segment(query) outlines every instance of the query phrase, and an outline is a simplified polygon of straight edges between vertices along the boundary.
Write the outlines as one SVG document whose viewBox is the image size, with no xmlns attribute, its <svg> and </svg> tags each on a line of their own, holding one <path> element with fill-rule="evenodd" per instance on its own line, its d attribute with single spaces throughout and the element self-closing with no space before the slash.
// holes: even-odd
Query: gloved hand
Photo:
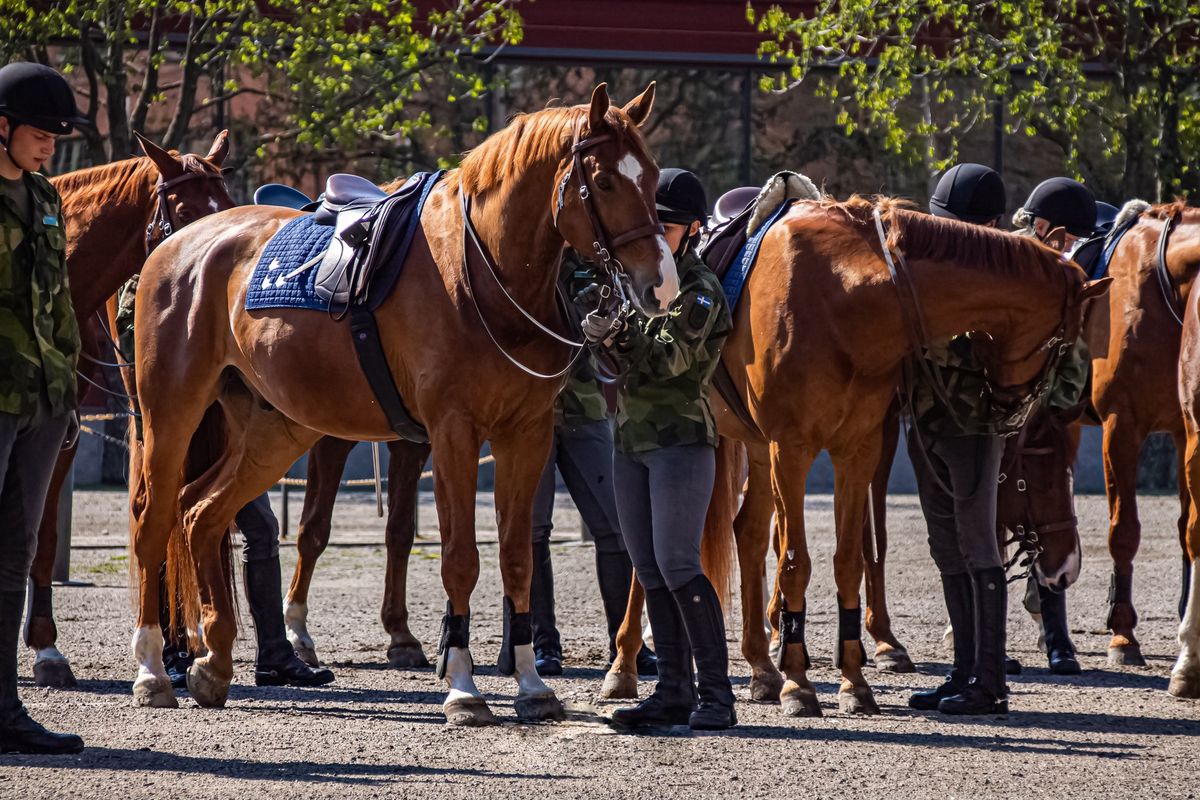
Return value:
<svg viewBox="0 0 1200 800">
<path fill-rule="evenodd" d="M 68 423 L 61 450 L 68 450 L 76 445 L 78 440 L 80 431 L 80 423 L 78 411 L 72 410 L 68 416 Z"/>
<path fill-rule="evenodd" d="M 597 310 L 589 312 L 584 319 L 581 326 L 584 337 L 589 344 L 601 344 L 607 342 L 623 329 L 625 324 L 619 306 L 612 308 L 606 315 Z"/>
</svg>

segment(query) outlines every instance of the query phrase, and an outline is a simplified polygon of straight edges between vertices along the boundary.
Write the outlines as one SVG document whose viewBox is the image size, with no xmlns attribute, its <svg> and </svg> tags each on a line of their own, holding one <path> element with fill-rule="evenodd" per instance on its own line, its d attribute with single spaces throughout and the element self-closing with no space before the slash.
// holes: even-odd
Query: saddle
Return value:
<svg viewBox="0 0 1200 800">
<path fill-rule="evenodd" d="M 310 211 L 315 203 L 308 196 L 299 190 L 283 184 L 273 183 L 260 186 L 253 194 L 253 204 L 258 205 L 275 206 Z"/>
</svg>

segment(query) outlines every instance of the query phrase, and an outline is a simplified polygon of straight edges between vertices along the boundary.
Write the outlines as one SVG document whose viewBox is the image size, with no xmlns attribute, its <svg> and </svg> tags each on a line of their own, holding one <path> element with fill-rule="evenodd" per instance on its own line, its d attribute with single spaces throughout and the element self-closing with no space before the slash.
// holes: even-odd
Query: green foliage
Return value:
<svg viewBox="0 0 1200 800">
<path fill-rule="evenodd" d="M 763 81 L 764 89 L 785 90 L 805 80 L 816 79 L 821 93 L 840 106 L 839 121 L 849 132 L 861 128 L 879 131 L 889 151 L 940 169 L 955 160 L 961 138 L 977 124 L 993 116 L 996 102 L 1003 103 L 1007 131 L 1048 137 L 1061 146 L 1071 166 L 1085 172 L 1091 159 L 1125 159 L 1125 194 L 1171 194 L 1198 188 L 1188 164 L 1200 152 L 1200 3 L 1183 0 L 1101 0 L 1034 0 L 983 3 L 958 0 L 821 0 L 808 16 L 792 16 L 776 5 L 761 13 L 747 5 L 747 18 L 764 37 L 758 53 L 785 69 Z"/>
</svg>

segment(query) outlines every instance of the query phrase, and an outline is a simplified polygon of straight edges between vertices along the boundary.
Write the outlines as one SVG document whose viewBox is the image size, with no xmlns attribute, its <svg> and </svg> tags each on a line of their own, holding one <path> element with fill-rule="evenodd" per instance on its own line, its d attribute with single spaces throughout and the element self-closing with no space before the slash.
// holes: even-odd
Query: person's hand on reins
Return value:
<svg viewBox="0 0 1200 800">
<path fill-rule="evenodd" d="M 625 328 L 626 324 L 620 305 L 614 305 L 609 311 L 593 310 L 586 315 L 581 325 L 582 332 L 587 342 L 592 345 L 609 345 L 614 337 Z"/>
</svg>

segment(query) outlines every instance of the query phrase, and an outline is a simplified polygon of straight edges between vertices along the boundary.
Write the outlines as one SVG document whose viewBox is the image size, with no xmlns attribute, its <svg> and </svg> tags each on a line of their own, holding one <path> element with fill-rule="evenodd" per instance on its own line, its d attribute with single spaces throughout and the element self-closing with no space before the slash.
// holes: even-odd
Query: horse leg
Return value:
<svg viewBox="0 0 1200 800">
<path fill-rule="evenodd" d="M 519 719 L 536 721 L 564 719 L 565 715 L 562 703 L 537 673 L 532 642 L 532 628 L 529 611 L 529 596 L 532 571 L 532 511 L 534 496 L 548 458 L 552 428 L 548 421 L 543 430 L 527 431 L 491 439 L 496 468 L 495 496 L 498 519 L 501 575 L 504 588 L 504 635 L 498 664 L 501 674 L 515 674 L 519 690 L 514 706 Z"/>
<path fill-rule="evenodd" d="M 743 655 L 751 667 L 750 696 L 755 702 L 779 702 L 784 680 L 770 656 L 764 602 L 766 598 L 765 579 L 765 565 L 772 530 L 771 521 L 774 509 L 771 487 L 770 456 L 768 447 L 753 445 L 747 447 L 749 471 L 743 502 L 734 521 L 734 532 L 742 581 L 741 588 L 743 626 L 741 647 Z"/>
<path fill-rule="evenodd" d="M 479 556 L 475 538 L 475 502 L 479 451 L 482 444 L 482 435 L 471 420 L 450 413 L 437 427 L 430 429 L 430 438 L 437 456 L 434 463 L 435 502 L 437 507 L 442 546 L 441 574 L 448 600 L 440 635 L 436 674 L 448 684 L 448 693 L 443 703 L 443 712 L 449 724 L 475 726 L 495 723 L 495 718 L 473 680 L 474 663 L 469 648 L 470 597 L 477 583 L 479 572 Z"/>
<path fill-rule="evenodd" d="M 874 658 L 876 668 L 882 671 L 897 673 L 914 673 L 915 667 L 905 648 L 893 633 L 886 598 L 885 568 L 887 549 L 886 504 L 888 483 L 899 437 L 899 413 L 889 413 L 883 427 L 882 452 L 872 480 L 870 495 L 867 502 L 872 504 L 863 525 L 863 552 L 866 568 L 866 602 L 865 627 L 876 643 Z"/>
<path fill-rule="evenodd" d="M 307 482 L 296 544 L 297 552 L 297 563 L 284 603 L 284 616 L 288 639 L 300 659 L 313 668 L 320 665 L 313 640 L 307 628 L 308 596 L 316 563 L 326 548 L 330 538 L 333 509 L 346 462 L 356 442 L 330 437 L 322 437 L 309 452 L 307 471 Z"/>
<path fill-rule="evenodd" d="M 387 560 L 384 597 L 381 615 L 382 622 L 391 639 L 387 652 L 389 665 L 395 668 L 423 668 L 431 666 L 419 641 L 409 629 L 406 597 L 407 573 L 409 558 L 417 531 L 418 486 L 422 469 L 431 452 L 428 445 L 401 441 L 389 442 L 388 500 L 389 511 L 386 529 Z"/>
<path fill-rule="evenodd" d="M 1176 450 L 1178 490 L 1180 505 L 1180 514 L 1177 521 L 1181 551 L 1181 585 L 1179 603 L 1179 614 L 1181 621 L 1186 615 L 1190 593 L 1189 588 L 1191 577 L 1191 562 L 1189 555 L 1188 533 L 1191 504 L 1186 478 L 1187 469 L 1186 454 L 1189 438 L 1183 429 L 1172 433 Z"/>
<path fill-rule="evenodd" d="M 1194 430 L 1188 431 L 1184 462 L 1185 468 L 1180 474 L 1180 480 L 1188 492 L 1189 512 L 1185 543 L 1190 572 L 1186 606 L 1179 629 L 1178 637 L 1180 648 L 1178 659 L 1172 670 L 1168 691 L 1175 696 L 1185 698 L 1200 698 L 1200 512 L 1200 433 Z"/>
<path fill-rule="evenodd" d="M 58 533 L 58 498 L 77 450 L 73 447 L 59 455 L 54 468 L 39 529 L 36 553 L 30 570 L 28 606 L 24 630 L 24 643 L 36 652 L 33 670 L 34 681 L 37 686 L 60 688 L 76 687 L 77 683 L 67 658 L 56 648 L 57 630 L 53 612 L 52 572 L 57 553 Z"/>
<path fill-rule="evenodd" d="M 836 544 L 834 556 L 835 577 L 839 610 L 838 641 L 835 663 L 841 669 L 842 680 L 839 692 L 839 707 L 844 714 L 876 714 L 880 711 L 862 671 L 867 659 L 861 639 L 862 615 L 859 594 L 864 575 L 862 547 L 863 514 L 869 501 L 869 485 L 879 458 L 879 440 L 877 436 L 849 452 L 832 454 L 835 471 L 835 506 Z"/>
<path fill-rule="evenodd" d="M 1104 420 L 1103 433 L 1104 466 L 1110 517 L 1109 548 L 1113 561 L 1113 573 L 1111 578 L 1107 624 L 1113 635 L 1108 648 L 1108 662 L 1113 665 L 1145 666 L 1145 662 L 1134 632 L 1138 620 L 1132 597 L 1133 561 L 1140 543 L 1140 524 L 1137 513 L 1136 490 L 1138 457 L 1145 435 L 1127 425 L 1118 424 L 1118 415 L 1110 415 Z"/>
<path fill-rule="evenodd" d="M 782 711 L 787 716 L 822 716 L 815 689 L 806 675 L 810 665 L 804 634 L 806 607 L 805 593 L 811 577 L 811 563 L 804 532 L 804 508 L 805 482 L 816 453 L 806 445 L 775 442 L 771 446 L 771 473 L 777 512 L 780 552 L 776 582 L 776 594 L 772 599 L 771 616 L 778 619 L 780 643 L 777 667 L 783 673 L 785 680 L 780 695 Z"/>
<path fill-rule="evenodd" d="M 605 676 L 601 691 L 601 697 L 607 699 L 636 699 L 638 676 L 636 662 L 637 656 L 643 644 L 641 620 L 642 612 L 645 602 L 645 591 L 635 574 L 631 584 L 625 617 L 615 639 L 616 657 Z"/>
</svg>

